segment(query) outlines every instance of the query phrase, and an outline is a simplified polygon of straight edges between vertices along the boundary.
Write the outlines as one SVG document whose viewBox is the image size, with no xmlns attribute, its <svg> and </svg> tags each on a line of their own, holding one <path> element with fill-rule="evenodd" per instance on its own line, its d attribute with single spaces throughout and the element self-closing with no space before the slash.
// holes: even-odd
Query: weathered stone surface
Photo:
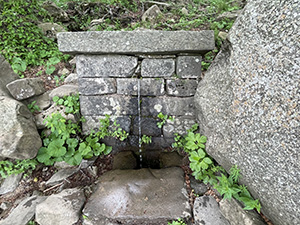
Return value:
<svg viewBox="0 0 300 225">
<path fill-rule="evenodd" d="M 23 79 L 19 79 L 11 82 L 6 85 L 7 88 L 13 97 L 18 100 L 23 100 L 33 96 L 36 96 L 44 93 L 45 91 L 44 85 L 43 81 L 39 78 L 25 78 Z"/>
<path fill-rule="evenodd" d="M 17 187 L 23 175 L 22 173 L 20 174 L 13 174 L 4 179 L 4 180 L 0 187 L 0 195 L 8 193 L 14 191 Z"/>
<path fill-rule="evenodd" d="M 197 197 L 194 203 L 194 211 L 193 209 L 194 215 L 195 225 L 230 225 L 230 224 L 221 213 L 218 204 L 215 199 L 211 196 L 201 196 L 203 197 Z"/>
<path fill-rule="evenodd" d="M 86 121 L 82 124 L 84 134 L 88 134 L 91 130 L 98 131 L 100 124 L 100 119 L 105 119 L 105 116 L 85 116 Z M 129 133 L 130 131 L 131 124 L 131 120 L 129 116 L 115 116 L 113 115 L 109 117 L 112 124 L 115 120 L 116 122 L 116 123 L 120 125 L 120 128 Z"/>
<path fill-rule="evenodd" d="M 65 106 L 59 105 L 55 105 L 55 104 L 46 110 L 34 116 L 34 118 L 35 124 L 38 129 L 43 129 L 45 128 L 47 123 L 46 124 L 45 119 L 49 116 L 50 116 L 54 113 L 58 113 L 62 115 L 62 116 L 68 120 L 70 120 L 74 122 L 78 122 L 76 121 L 80 118 L 78 118 L 73 114 L 66 114 L 65 111 Z"/>
<path fill-rule="evenodd" d="M 155 20 L 161 13 L 161 12 L 158 6 L 156 5 L 151 6 L 149 9 L 148 8 L 142 16 L 142 21 L 150 21 L 150 22 Z"/>
<path fill-rule="evenodd" d="M 65 84 L 73 84 L 77 85 L 76 84 L 78 85 L 78 77 L 77 73 L 72 73 L 66 77 L 64 81 Z"/>
<path fill-rule="evenodd" d="M 144 79 L 140 79 L 140 95 L 145 96 L 159 96 L 164 95 L 165 91 L 164 90 L 164 79 L 160 78 L 142 78 Z M 118 94 L 129 95 L 138 95 L 138 79 L 134 78 L 127 78 L 121 79 L 117 79 L 117 92 Z"/>
<path fill-rule="evenodd" d="M 47 2 L 44 2 L 42 7 L 46 10 L 48 15 L 52 18 L 55 18 L 55 21 L 59 21 L 64 22 L 69 21 L 69 19 L 68 15 L 64 10 L 57 6 L 56 5 L 55 3 L 50 1 L 45 1 Z"/>
<path fill-rule="evenodd" d="M 160 137 L 162 134 L 162 132 L 160 128 L 158 128 L 157 123 L 160 120 L 153 118 L 143 117 L 140 119 L 141 125 L 141 133 L 142 135 L 153 136 L 153 137 L 156 136 Z M 139 133 L 139 120 L 136 116 L 133 122 L 133 133 L 134 135 L 138 135 Z"/>
<path fill-rule="evenodd" d="M 195 118 L 193 117 L 189 117 L 179 116 L 181 117 L 176 117 L 172 120 L 168 119 L 164 125 L 163 126 L 163 135 L 166 137 L 174 137 L 174 134 L 177 133 L 180 135 L 183 135 L 187 133 L 187 130 L 191 128 L 196 122 Z"/>
<path fill-rule="evenodd" d="M 113 161 L 113 168 L 114 170 L 118 169 L 125 170 L 132 169 L 136 169 L 137 165 L 137 160 L 134 155 L 132 151 L 122 151 L 124 152 L 120 152 L 115 155 Z"/>
<path fill-rule="evenodd" d="M 133 74 L 138 64 L 137 57 L 130 56 L 116 55 L 77 55 L 76 60 L 77 72 L 79 77 L 131 77 Z"/>
<path fill-rule="evenodd" d="M 70 72 L 66 67 L 62 67 L 64 68 L 58 70 L 57 75 L 62 76 L 66 76 L 70 74 Z"/>
<path fill-rule="evenodd" d="M 176 75 L 177 75 L 181 78 L 199 78 L 201 74 L 201 63 L 202 57 L 200 56 L 179 56 L 177 57 L 176 66 Z"/>
<path fill-rule="evenodd" d="M 190 176 L 190 185 L 195 195 L 196 194 L 200 196 L 204 195 L 207 191 L 208 190 L 208 186 L 204 184 L 204 183 L 198 180 L 197 180 L 192 176 Z"/>
<path fill-rule="evenodd" d="M 50 186 L 55 185 L 63 181 L 70 176 L 77 172 L 80 169 L 77 167 L 75 168 L 67 168 L 61 169 L 52 176 L 46 183 L 47 186 Z"/>
<path fill-rule="evenodd" d="M 241 170 L 242 177 L 241 182 L 246 184 L 255 198 L 259 198 L 262 204 L 262 212 L 276 225 L 300 224 L 299 203 L 300 176 L 299 151 L 300 142 L 299 135 L 300 128 L 299 107 L 300 94 L 299 89 L 299 54 L 300 50 L 299 41 L 299 1 L 295 0 L 279 2 L 270 0 L 263 0 L 259 1 L 250 1 L 246 6 L 242 14 L 236 21 L 229 33 L 227 47 L 219 54 L 202 81 L 199 84 L 195 99 L 198 111 L 197 115 L 202 133 L 208 137 L 206 151 L 228 170 L 235 163 Z"/>
<path fill-rule="evenodd" d="M 109 171 L 100 177 L 98 186 L 96 191 L 90 198 L 82 213 L 87 216 L 92 225 L 102 225 L 118 221 L 127 224 L 135 225 L 140 224 L 154 225 L 166 224 L 168 220 L 180 218 L 187 218 L 191 216 L 190 207 L 188 201 L 187 193 L 184 184 L 183 171 L 179 168 L 169 168 L 157 170 L 150 169 L 130 170 L 119 170 Z"/>
<path fill-rule="evenodd" d="M 110 32 L 106 31 L 78 32 L 65 32 L 58 33 L 58 40 L 59 50 L 63 52 L 77 54 L 75 53 L 108 54 L 142 54 L 146 53 L 167 54 L 172 54 L 181 52 L 190 53 L 204 53 L 208 51 L 213 50 L 215 45 L 214 40 L 214 31 L 168 31 L 146 30 L 144 31 L 114 31 Z"/>
<path fill-rule="evenodd" d="M 124 115 L 137 115 L 137 112 L 138 102 L 136 97 L 119 96 L 115 95 L 111 95 L 109 96 L 82 96 L 80 97 L 81 107 L 81 111 L 82 115 L 86 116 L 89 115 L 113 115 L 117 116 Z"/>
<path fill-rule="evenodd" d="M 144 77 L 170 77 L 174 74 L 175 70 L 175 60 L 171 59 L 145 59 L 142 61 L 141 68 L 141 76 Z"/>
<path fill-rule="evenodd" d="M 78 94 L 78 85 L 66 84 L 61 86 L 60 86 L 52 90 L 49 95 L 50 100 L 52 101 L 53 97 L 56 96 L 60 97 L 69 96 L 74 94 Z"/>
<path fill-rule="evenodd" d="M 145 149 L 150 150 L 163 150 L 167 148 L 171 147 L 172 143 L 174 143 L 174 138 L 158 137 L 152 137 L 152 141 L 151 143 L 146 145 L 145 143 L 144 147 L 145 145 Z"/>
<path fill-rule="evenodd" d="M 55 224 L 60 225 L 68 225 L 76 223 L 79 219 L 81 210 L 85 200 L 85 197 L 83 191 L 77 188 L 72 189 L 66 189 L 58 194 L 54 194 L 50 196 L 44 201 L 36 206 L 36 214 L 35 218 L 38 224 L 43 225 L 51 225 Z"/>
<path fill-rule="evenodd" d="M 26 224 L 31 220 L 33 219 L 35 213 L 36 207 L 36 205 L 40 203 L 45 200 L 46 197 L 34 196 L 32 196 L 25 199 L 10 213 L 8 217 L 1 221 L 0 220 L 0 225 L 22 225 Z"/>
<path fill-rule="evenodd" d="M 7 84 L 19 78 L 17 74 L 15 74 L 10 65 L 0 53 L 0 96 L 10 96 L 10 94 L 6 87 Z"/>
<path fill-rule="evenodd" d="M 114 78 L 81 78 L 79 84 L 79 90 L 80 94 L 85 95 L 94 95 L 109 94 L 116 93 L 117 89 L 116 88 L 116 82 Z"/>
<path fill-rule="evenodd" d="M 34 96 L 30 98 L 25 100 L 23 103 L 27 105 L 31 103 L 31 104 L 35 101 L 34 105 L 38 106 L 40 108 L 38 109 L 44 110 L 50 107 L 51 103 L 49 97 L 49 95 L 50 91 L 48 91 L 43 94 L 38 96 Z"/>
<path fill-rule="evenodd" d="M 227 200 L 222 199 L 219 204 L 221 212 L 225 218 L 229 221 L 231 225 L 241 225 L 239 224 L 248 225 L 264 225 L 267 224 L 263 221 L 261 216 L 253 210 L 249 211 L 250 210 L 244 210 L 243 208 L 235 199 Z"/>
<path fill-rule="evenodd" d="M 62 32 L 66 32 L 66 30 L 60 25 L 56 23 L 52 23 L 48 22 L 46 23 L 42 23 L 38 24 L 38 27 L 41 29 L 45 36 L 47 36 L 49 38 L 55 39 L 56 41 L 56 37 L 57 33 Z"/>
<path fill-rule="evenodd" d="M 190 96 L 194 96 L 195 93 L 197 88 L 198 82 L 197 80 L 183 79 L 176 79 L 174 80 L 167 80 L 166 83 L 166 91 L 168 95 L 175 96 L 180 96 L 185 97 Z"/>
<path fill-rule="evenodd" d="M 144 97 L 141 104 L 142 114 L 144 116 L 155 116 L 155 117 L 161 112 L 165 115 L 179 116 L 186 115 L 194 115 L 194 108 L 193 97 L 180 98 L 176 97 L 166 97 L 148 98 Z"/>
<path fill-rule="evenodd" d="M 42 145 L 42 143 L 33 120 L 31 113 L 25 105 L 9 97 L 1 96 L 0 99 L 0 123 L 1 127 L 0 132 L 0 157 L 6 157 L 10 158 L 23 159 L 32 158 L 36 156 L 38 150 Z"/>
</svg>

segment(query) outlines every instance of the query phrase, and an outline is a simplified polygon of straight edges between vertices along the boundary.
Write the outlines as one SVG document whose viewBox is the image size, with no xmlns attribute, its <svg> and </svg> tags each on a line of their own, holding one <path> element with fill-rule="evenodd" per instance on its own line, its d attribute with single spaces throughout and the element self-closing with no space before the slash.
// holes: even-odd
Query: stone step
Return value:
<svg viewBox="0 0 300 225">
<path fill-rule="evenodd" d="M 191 210 L 184 180 L 184 174 L 181 168 L 173 167 L 164 169 L 151 169 L 145 168 L 138 170 L 116 170 L 108 172 L 101 176 L 97 187 L 83 210 L 83 214 L 88 218 L 83 221 L 85 225 L 125 224 L 138 225 L 146 224 L 149 225 L 157 225 L 162 224 L 166 225 L 169 221 L 179 219 L 177 218 L 187 219 L 191 217 Z"/>
</svg>

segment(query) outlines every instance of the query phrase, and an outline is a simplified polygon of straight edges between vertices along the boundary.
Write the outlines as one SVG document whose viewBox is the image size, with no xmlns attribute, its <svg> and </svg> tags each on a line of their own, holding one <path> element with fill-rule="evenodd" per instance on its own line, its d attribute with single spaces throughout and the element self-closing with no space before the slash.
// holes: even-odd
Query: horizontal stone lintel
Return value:
<svg viewBox="0 0 300 225">
<path fill-rule="evenodd" d="M 65 53 L 72 54 L 132 54 L 130 55 L 139 54 L 167 54 L 190 53 L 196 53 L 203 54 L 214 49 L 215 45 L 214 36 L 214 31 L 210 30 L 198 31 L 169 31 L 148 30 L 144 31 L 100 31 L 78 32 L 61 32 L 57 34 L 59 50 Z"/>
</svg>

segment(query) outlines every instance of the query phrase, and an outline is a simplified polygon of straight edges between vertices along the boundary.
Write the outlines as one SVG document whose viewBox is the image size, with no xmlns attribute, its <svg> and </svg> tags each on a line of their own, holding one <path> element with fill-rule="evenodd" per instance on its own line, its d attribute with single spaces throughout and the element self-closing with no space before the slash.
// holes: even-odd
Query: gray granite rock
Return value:
<svg viewBox="0 0 300 225">
<path fill-rule="evenodd" d="M 140 95 L 143 96 L 159 96 L 164 95 L 165 91 L 164 90 L 164 79 L 160 78 L 142 78 L 144 79 L 140 79 Z M 127 95 L 138 95 L 138 79 L 134 78 L 123 78 L 125 79 L 119 78 L 121 79 L 117 79 L 117 92 L 118 94 Z"/>
<path fill-rule="evenodd" d="M 180 77 L 181 78 L 199 78 L 201 74 L 201 65 L 202 57 L 200 56 L 178 56 L 176 62 L 176 75 Z"/>
<path fill-rule="evenodd" d="M 194 215 L 195 225 L 230 225 L 230 224 L 221 213 L 218 204 L 215 199 L 211 196 L 203 196 L 201 197 L 197 197 L 194 203 L 194 211 L 193 209 Z"/>
<path fill-rule="evenodd" d="M 204 195 L 207 191 L 208 190 L 208 186 L 206 185 L 202 182 L 198 180 L 197 180 L 192 176 L 190 176 L 190 185 L 194 193 L 195 194 L 200 196 Z"/>
<path fill-rule="evenodd" d="M 169 168 L 157 170 L 150 169 L 130 170 L 119 170 L 109 171 L 100 177 L 97 189 L 92 195 L 83 210 L 83 213 L 93 225 L 108 224 L 111 222 L 117 222 L 124 224 L 138 225 L 139 224 L 156 225 L 165 224 L 170 220 L 181 218 L 185 219 L 191 217 L 190 207 L 186 190 L 184 184 L 183 171 L 179 168 Z"/>
<path fill-rule="evenodd" d="M 81 78 L 79 84 L 79 90 L 80 94 L 85 95 L 94 95 L 111 94 L 116 93 L 117 89 L 116 88 L 116 80 L 113 78 Z"/>
<path fill-rule="evenodd" d="M 66 30 L 60 25 L 56 23 L 46 22 L 47 23 L 42 23 L 38 24 L 38 27 L 42 30 L 43 34 L 49 38 L 55 39 L 56 41 L 56 37 L 57 33 L 62 32 L 66 32 Z"/>
<path fill-rule="evenodd" d="M 39 78 L 25 78 L 21 79 L 18 79 L 11 82 L 6 85 L 7 88 L 12 96 L 17 100 L 22 100 L 30 98 L 30 97 L 39 95 L 44 93 L 45 91 L 44 85 L 43 81 Z"/>
<path fill-rule="evenodd" d="M 262 0 L 260 1 L 250 1 L 229 32 L 228 40 L 229 40 L 210 67 L 203 80 L 199 84 L 195 99 L 197 107 L 197 115 L 202 133 L 208 137 L 206 148 L 207 152 L 220 164 L 228 170 L 234 163 L 240 168 L 242 176 L 241 182 L 247 185 L 253 196 L 260 199 L 262 206 L 262 212 L 276 225 L 300 224 L 299 201 L 300 178 L 299 149 L 300 144 L 299 133 L 300 129 L 299 114 L 299 101 L 300 97 L 299 86 L 299 54 L 300 50 L 299 41 L 299 1 L 295 0 L 279 2 L 270 0 Z"/>
<path fill-rule="evenodd" d="M 67 84 L 73 84 L 77 85 L 76 84 L 78 85 L 78 77 L 77 73 L 73 73 L 69 74 L 64 80 L 64 83 Z"/>
<path fill-rule="evenodd" d="M 186 116 L 178 116 L 180 117 L 176 117 L 172 120 L 168 119 L 164 125 L 163 126 L 163 135 L 166 137 L 174 137 L 174 134 L 177 133 L 180 135 L 183 135 L 187 133 L 187 130 L 191 128 L 196 122 L 195 118 L 194 117 Z"/>
<path fill-rule="evenodd" d="M 145 59 L 142 61 L 141 68 L 141 76 L 144 77 L 170 77 L 174 74 L 175 70 L 175 60 L 173 59 Z"/>
<path fill-rule="evenodd" d="M 4 179 L 5 180 L 1 183 L 0 190 L 0 195 L 1 195 L 14 191 L 17 187 L 18 186 L 21 179 L 23 175 L 22 173 L 20 174 L 13 174 Z"/>
<path fill-rule="evenodd" d="M 80 97 L 81 107 L 81 111 L 82 115 L 86 116 L 89 115 L 113 115 L 117 116 L 126 115 L 137 115 L 137 112 L 138 102 L 136 97 L 131 97 L 114 95 L 110 95 L 108 96 L 82 96 Z"/>
<path fill-rule="evenodd" d="M 154 54 L 152 53 L 161 54 L 172 54 L 181 52 L 192 53 L 204 53 L 208 51 L 213 50 L 215 45 L 214 40 L 214 31 L 168 31 L 146 30 L 144 31 L 114 31 L 110 32 L 106 31 L 78 32 L 65 32 L 58 33 L 58 42 L 59 50 L 65 53 L 78 54 L 87 53 L 96 54 L 94 53 L 103 54 L 142 54 L 147 53 Z"/>
<path fill-rule="evenodd" d="M 142 16 L 142 21 L 151 21 L 149 22 L 155 21 L 155 20 L 161 13 L 161 12 L 158 6 L 156 5 L 152 5 L 149 9 L 148 8 Z"/>
<path fill-rule="evenodd" d="M 83 191 L 77 188 L 72 189 L 66 189 L 61 192 L 57 194 L 50 195 L 46 200 L 36 206 L 36 214 L 35 218 L 38 224 L 43 225 L 51 225 L 55 224 L 60 225 L 68 225 L 76 223 L 79 220 L 81 209 L 85 201 L 85 197 Z"/>
<path fill-rule="evenodd" d="M 1 125 L 0 134 L 0 157 L 5 157 L 17 159 L 26 159 L 35 157 L 39 149 L 43 145 L 39 134 L 38 133 L 31 113 L 25 105 L 9 97 L 0 96 L 0 127 Z"/>
<path fill-rule="evenodd" d="M 76 168 L 72 167 L 73 168 L 67 168 L 61 169 L 54 174 L 46 183 L 47 186 L 52 186 L 62 182 L 69 177 L 75 173 L 80 169 L 77 166 Z"/>
<path fill-rule="evenodd" d="M 168 95 L 173 96 L 182 96 L 180 97 L 194 96 L 195 94 L 198 83 L 198 81 L 193 79 L 175 79 L 171 80 L 166 80 L 166 91 Z"/>
<path fill-rule="evenodd" d="M 22 102 L 27 105 L 32 103 L 35 102 L 34 105 L 38 106 L 40 110 L 44 110 L 50 107 L 51 103 L 49 97 L 49 95 L 50 91 L 48 91 L 43 94 L 38 96 L 34 96 L 30 98 L 23 101 Z"/>
<path fill-rule="evenodd" d="M 143 117 L 144 116 L 155 116 L 155 117 L 161 112 L 165 115 L 179 116 L 186 115 L 193 116 L 194 114 L 194 101 L 193 97 L 187 97 L 183 98 L 175 97 L 165 97 L 149 98 L 143 97 L 142 99 L 141 108 Z"/>
<path fill-rule="evenodd" d="M 34 195 L 30 197 L 26 198 L 21 202 L 20 202 L 18 206 L 12 210 L 8 217 L 3 220 L 0 221 L 0 225 L 22 225 L 26 224 L 31 220 L 32 220 L 35 214 L 36 206 L 38 204 L 44 201 L 46 197 L 43 197 Z"/>
<path fill-rule="evenodd" d="M 65 84 L 63 85 L 58 87 L 54 89 L 49 93 L 49 97 L 52 102 L 54 96 L 62 97 L 67 96 L 73 95 L 74 94 L 78 94 L 78 85 L 69 84 Z"/>
<path fill-rule="evenodd" d="M 137 57 L 120 55 L 77 55 L 76 60 L 77 72 L 79 77 L 131 77 L 135 71 L 136 67 L 137 67 L 138 63 Z"/>
<path fill-rule="evenodd" d="M 19 78 L 17 74 L 13 71 L 10 65 L 0 53 L 0 96 L 10 96 L 10 94 L 6 87 L 7 84 Z"/>
<path fill-rule="evenodd" d="M 221 212 L 225 218 L 229 221 L 231 225 L 266 225 L 266 224 L 262 219 L 262 218 L 257 212 L 253 210 L 249 211 L 250 210 L 244 210 L 243 208 L 235 199 L 227 200 L 222 199 L 219 204 Z"/>
</svg>

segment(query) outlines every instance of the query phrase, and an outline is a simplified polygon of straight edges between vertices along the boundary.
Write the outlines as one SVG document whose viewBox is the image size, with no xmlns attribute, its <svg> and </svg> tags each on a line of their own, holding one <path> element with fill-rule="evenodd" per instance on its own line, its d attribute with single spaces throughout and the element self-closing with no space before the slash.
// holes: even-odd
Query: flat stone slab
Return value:
<svg viewBox="0 0 300 225">
<path fill-rule="evenodd" d="M 142 54 L 146 53 L 155 54 L 162 54 L 191 53 L 204 53 L 208 51 L 213 50 L 215 45 L 214 40 L 214 31 L 210 30 L 200 31 L 169 31 L 147 30 L 145 31 L 100 31 L 78 32 L 62 32 L 57 34 L 59 50 L 65 53 L 74 54 L 80 54 L 84 53 L 95 54 Z"/>
<path fill-rule="evenodd" d="M 184 175 L 182 169 L 173 167 L 173 168 L 162 169 L 156 170 L 152 169 L 128 170 L 116 170 L 108 172 L 100 177 L 98 186 L 95 192 L 88 201 L 82 213 L 87 217 L 88 224 L 95 225 L 101 225 L 119 222 L 121 224 L 141 225 L 145 224 L 150 225 L 154 225 L 167 224 L 168 221 L 180 218 L 190 218 L 191 212 L 186 190 L 184 186 Z"/>
</svg>

